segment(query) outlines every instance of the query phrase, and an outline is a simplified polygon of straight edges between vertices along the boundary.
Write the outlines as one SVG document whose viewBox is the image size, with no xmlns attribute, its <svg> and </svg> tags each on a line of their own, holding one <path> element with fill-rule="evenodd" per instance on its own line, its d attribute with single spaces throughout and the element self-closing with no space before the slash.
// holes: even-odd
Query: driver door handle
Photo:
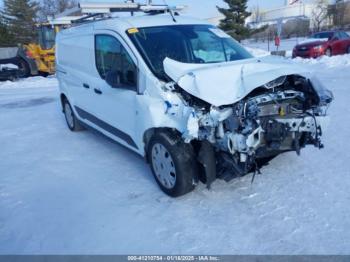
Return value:
<svg viewBox="0 0 350 262">
<path fill-rule="evenodd" d="M 97 94 L 101 95 L 102 93 L 102 91 L 100 89 L 94 88 L 94 92 Z"/>
</svg>

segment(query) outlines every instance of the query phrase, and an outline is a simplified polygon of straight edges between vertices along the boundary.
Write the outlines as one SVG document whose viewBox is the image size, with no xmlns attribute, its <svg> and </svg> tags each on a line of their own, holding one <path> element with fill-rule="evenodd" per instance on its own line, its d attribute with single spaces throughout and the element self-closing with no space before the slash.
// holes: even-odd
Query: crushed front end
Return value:
<svg viewBox="0 0 350 262">
<path fill-rule="evenodd" d="M 181 95 L 188 105 L 193 108 L 193 113 L 189 116 L 187 131 L 183 135 L 185 141 L 194 144 L 197 149 L 199 162 L 203 168 L 204 178 L 208 186 L 218 177 L 228 181 L 235 177 L 244 175 L 250 172 L 257 172 L 262 165 L 279 154 L 290 151 L 294 151 L 298 154 L 307 145 L 313 145 L 319 149 L 323 148 L 321 138 L 328 121 L 327 110 L 334 97 L 317 79 L 308 79 L 299 75 L 286 75 L 278 78 L 255 89 L 237 103 L 231 105 L 215 107 L 197 98 L 182 90 Z"/>
</svg>

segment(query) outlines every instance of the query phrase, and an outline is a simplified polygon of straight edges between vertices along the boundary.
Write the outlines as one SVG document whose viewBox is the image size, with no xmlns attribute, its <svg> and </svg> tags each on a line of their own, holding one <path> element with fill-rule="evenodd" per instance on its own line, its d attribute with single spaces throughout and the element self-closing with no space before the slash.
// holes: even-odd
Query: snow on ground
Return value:
<svg viewBox="0 0 350 262">
<path fill-rule="evenodd" d="M 59 105 L 57 83 L 54 78 L 32 78 L 14 83 L 0 83 L 0 254 L 154 254 L 177 253 L 197 254 L 350 254 L 350 170 L 348 164 L 350 157 L 349 143 L 350 111 L 349 102 L 350 56 L 332 58 L 327 62 L 303 61 L 303 65 L 318 75 L 328 88 L 334 92 L 335 100 L 329 112 L 332 117 L 332 122 L 324 138 L 325 149 L 320 151 L 312 147 L 305 148 L 300 158 L 294 153 L 288 153 L 278 157 L 262 170 L 263 174 L 256 177 L 255 182 L 251 185 L 251 175 L 230 182 L 216 181 L 210 192 L 202 184 L 193 192 L 178 199 L 172 199 L 164 195 L 157 186 L 147 165 L 142 158 L 96 133 L 89 131 L 73 133 L 68 130 Z M 349 62 L 326 68 L 327 63 L 334 63 L 339 59 Z"/>
<path fill-rule="evenodd" d="M 260 57 L 269 56 L 271 53 L 262 49 L 254 48 L 253 48 L 246 46 L 245 49 L 246 49 L 255 57 Z"/>
<path fill-rule="evenodd" d="M 277 51 L 277 47 L 275 46 L 274 41 L 270 41 L 270 44 L 266 41 L 262 41 L 246 40 L 247 41 L 243 41 L 243 43 L 246 48 L 264 50 L 271 52 L 272 51 Z M 292 38 L 290 39 L 283 39 L 281 40 L 281 44 L 278 50 L 282 50 L 287 51 L 286 57 L 291 57 L 293 48 L 298 44 L 306 40 L 305 38 Z"/>
<path fill-rule="evenodd" d="M 0 64 L 0 70 L 5 69 L 18 69 L 18 66 L 13 64 Z"/>
<path fill-rule="evenodd" d="M 319 58 L 315 59 L 304 59 L 299 57 L 294 59 L 293 58 L 293 62 L 301 63 L 303 64 L 310 65 L 314 65 L 318 67 L 340 69 L 345 68 L 346 71 L 346 69 L 350 64 L 350 54 L 345 54 L 347 55 L 329 57 L 327 56 L 323 56 Z"/>
</svg>

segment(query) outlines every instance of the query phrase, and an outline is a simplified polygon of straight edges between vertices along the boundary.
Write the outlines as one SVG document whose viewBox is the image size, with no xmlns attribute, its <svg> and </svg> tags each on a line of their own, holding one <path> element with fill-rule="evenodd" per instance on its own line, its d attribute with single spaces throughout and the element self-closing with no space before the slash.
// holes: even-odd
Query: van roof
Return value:
<svg viewBox="0 0 350 262">
<path fill-rule="evenodd" d="M 175 16 L 176 22 L 174 22 L 170 14 L 166 13 L 167 14 L 153 15 L 132 16 L 120 18 L 117 19 L 124 21 L 133 27 L 150 27 L 166 25 L 197 24 L 210 24 L 209 22 L 202 20 L 190 17 L 184 16 Z"/>
<path fill-rule="evenodd" d="M 121 30 L 126 31 L 127 29 L 134 28 L 151 27 L 173 25 L 178 25 L 201 24 L 206 24 L 211 25 L 207 21 L 185 16 L 175 16 L 176 22 L 174 22 L 172 16 L 168 13 L 164 14 L 152 15 L 141 15 L 122 17 L 114 17 L 93 22 L 87 24 L 93 25 L 97 29 L 108 29 L 117 27 Z M 86 23 L 82 25 L 87 25 Z"/>
<path fill-rule="evenodd" d="M 175 16 L 176 22 L 173 21 L 173 19 L 169 13 L 164 14 L 152 15 L 141 15 L 122 17 L 116 17 L 108 18 L 81 24 L 61 31 L 58 35 L 60 36 L 67 36 L 78 32 L 82 32 L 81 29 L 94 28 L 100 30 L 117 30 L 120 32 L 126 32 L 128 29 L 135 28 L 154 27 L 159 26 L 182 25 L 211 25 L 210 23 L 204 20 L 194 18 L 180 15 L 181 16 Z"/>
</svg>

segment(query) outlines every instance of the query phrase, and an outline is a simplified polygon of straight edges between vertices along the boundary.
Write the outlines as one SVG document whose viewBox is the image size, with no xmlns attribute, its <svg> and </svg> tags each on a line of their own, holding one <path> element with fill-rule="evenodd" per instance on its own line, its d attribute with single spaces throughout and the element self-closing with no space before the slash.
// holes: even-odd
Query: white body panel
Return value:
<svg viewBox="0 0 350 262">
<path fill-rule="evenodd" d="M 130 17 L 126 18 L 110 19 L 89 23 L 62 31 L 57 37 L 57 74 L 60 85 L 61 94 L 65 95 L 71 104 L 76 115 L 83 122 L 138 153 L 144 156 L 144 136 L 147 130 L 155 128 L 172 128 L 177 130 L 186 137 L 195 137 L 198 128 L 193 108 L 186 106 L 183 100 L 177 94 L 166 88 L 166 84 L 154 76 L 125 32 L 130 28 L 186 24 L 208 24 L 202 21 L 184 17 L 177 17 L 176 24 L 169 14 L 165 15 Z M 261 61 L 251 59 L 221 64 L 201 65 L 184 64 L 167 59 L 164 63 L 167 74 L 185 90 L 189 93 L 216 106 L 232 104 L 238 101 L 256 88 L 281 76 L 289 74 L 306 74 L 304 70 L 293 67 L 279 60 L 268 59 Z M 112 88 L 101 78 L 97 70 L 95 60 L 95 36 L 100 34 L 109 35 L 119 40 L 132 59 L 138 70 L 137 83 L 137 90 L 118 89 Z"/>
</svg>

